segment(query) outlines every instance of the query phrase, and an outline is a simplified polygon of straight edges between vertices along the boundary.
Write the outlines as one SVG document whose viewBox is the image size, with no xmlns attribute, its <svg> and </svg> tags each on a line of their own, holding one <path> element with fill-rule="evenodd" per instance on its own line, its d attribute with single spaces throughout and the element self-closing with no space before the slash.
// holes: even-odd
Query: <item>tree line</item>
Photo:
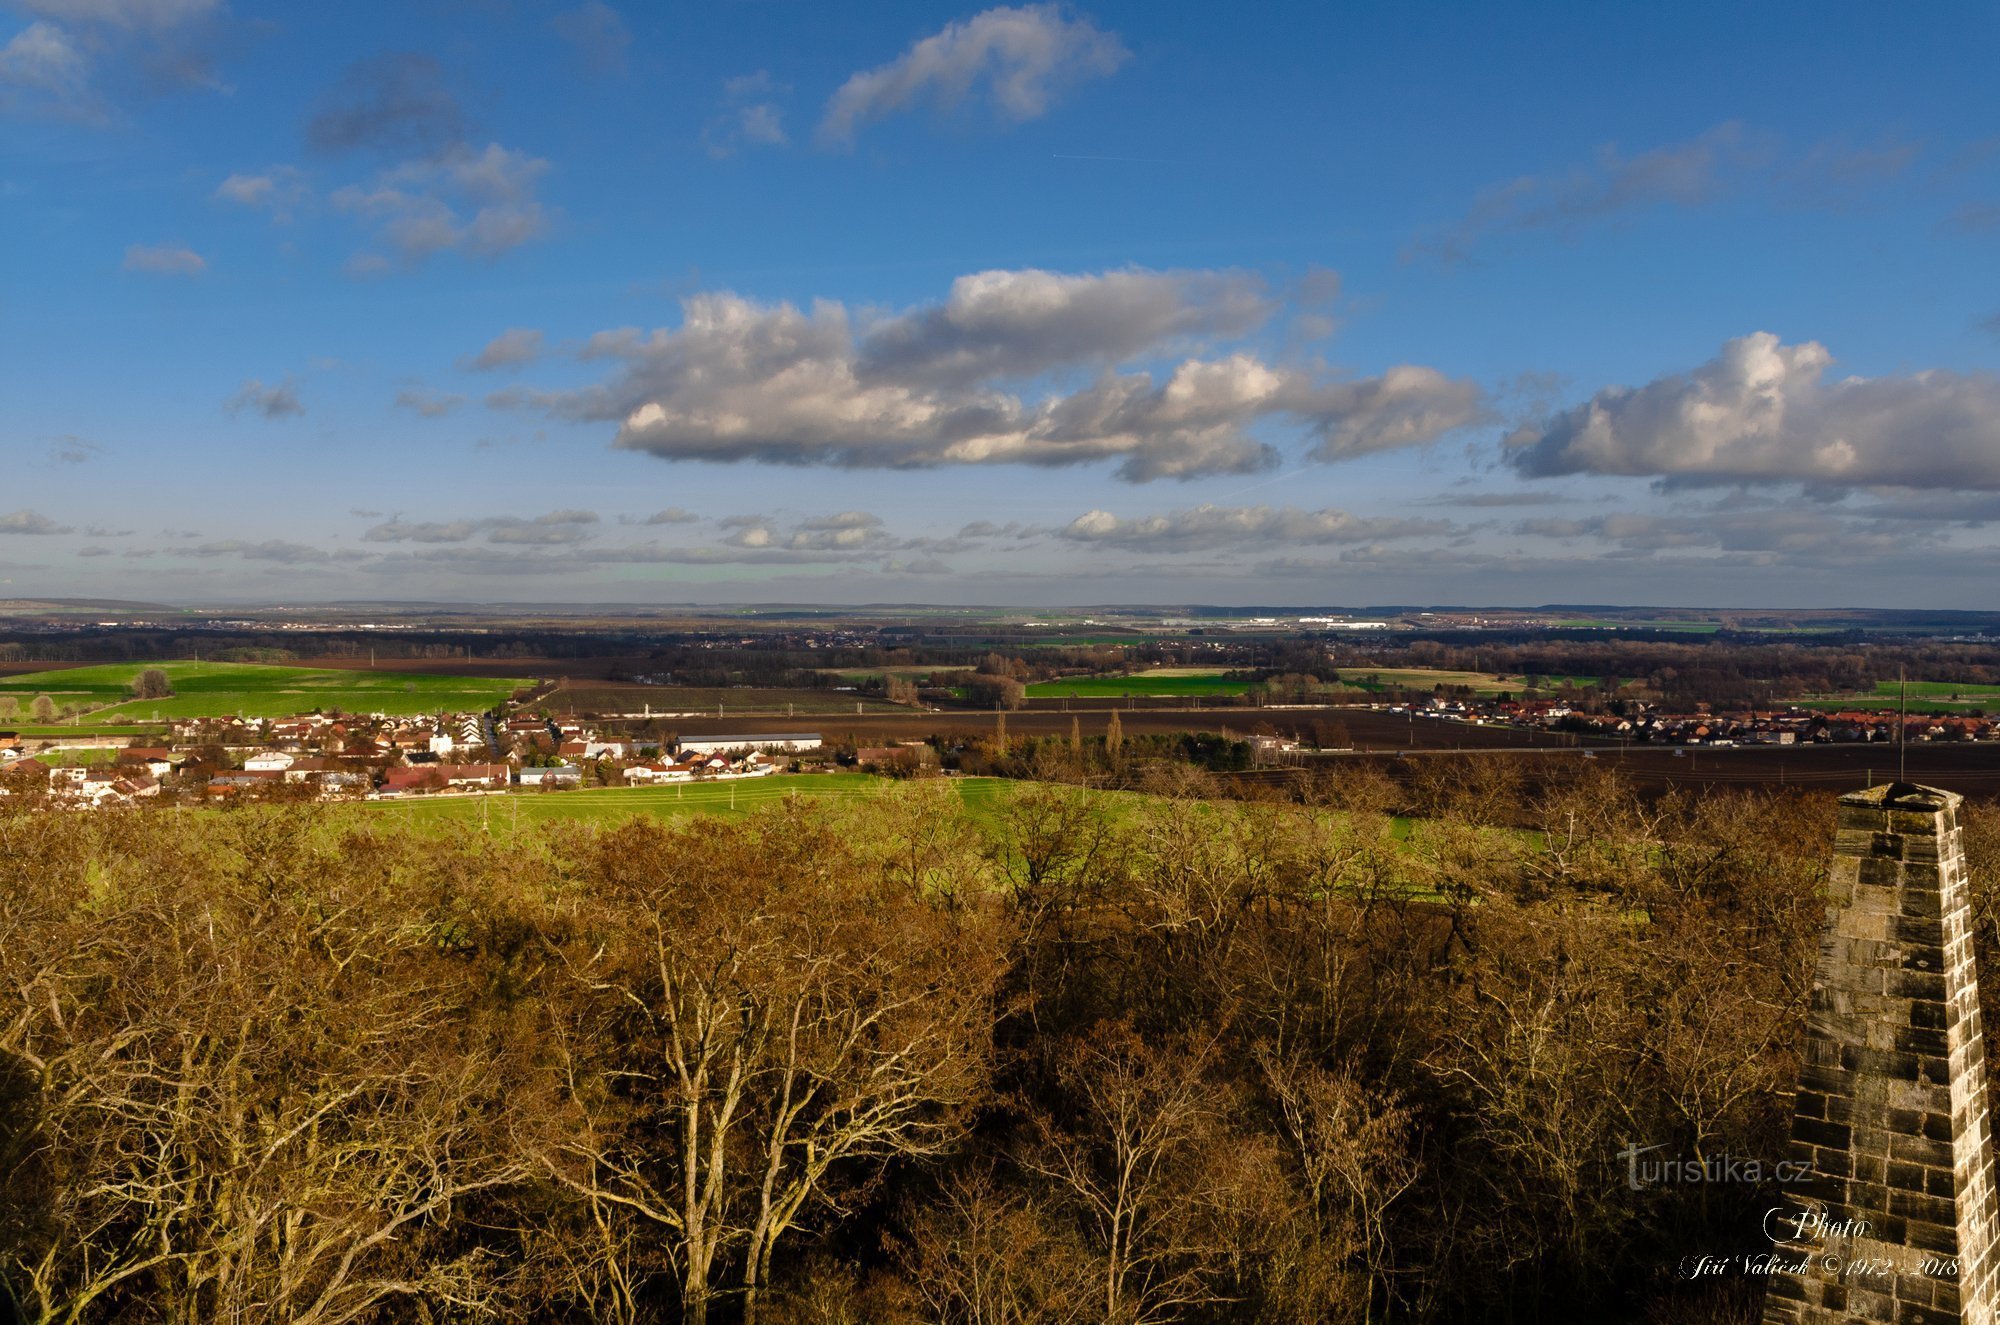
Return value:
<svg viewBox="0 0 2000 1325">
<path fill-rule="evenodd" d="M 1770 1191 L 1747 1184 L 1630 1186 L 1620 1148 L 1781 1160 L 1819 928 L 1831 802 L 1776 794 L 1635 799 L 1607 773 L 1525 791 L 1441 783 L 1417 825 L 1387 814 L 1380 780 L 1330 782 L 1289 803 L 1217 802 L 1158 784 L 1147 797 L 1030 783 L 975 815 L 948 781 L 907 783 L 851 804 L 792 802 L 746 818 L 559 825 L 509 836 L 452 828 L 399 831 L 352 808 L 289 806 L 159 814 L 0 811 L 0 1313 L 38 1322 L 951 1322 L 1749 1321 L 1755 1285 L 1679 1281 L 1681 1256 L 1749 1247 Z M 1995 858 L 1992 814 L 1972 815 L 1975 861 Z M 1982 889 L 1980 939 L 1990 953 L 1994 910 Z"/>
</svg>

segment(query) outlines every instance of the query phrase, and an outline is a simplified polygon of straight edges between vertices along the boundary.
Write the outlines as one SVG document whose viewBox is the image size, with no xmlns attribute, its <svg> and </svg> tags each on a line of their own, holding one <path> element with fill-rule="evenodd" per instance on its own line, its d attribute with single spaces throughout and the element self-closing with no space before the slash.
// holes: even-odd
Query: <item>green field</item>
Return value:
<svg viewBox="0 0 2000 1325">
<path fill-rule="evenodd" d="M 1365 689 L 1396 687 L 1414 690 L 1430 690 L 1439 686 L 1462 687 L 1482 696 L 1522 689 L 1523 678 L 1467 671 L 1415 668 L 1400 669 L 1359 667 L 1339 669 L 1338 674 L 1343 683 Z"/>
<path fill-rule="evenodd" d="M 20 719 L 26 721 L 33 698 L 45 693 L 58 705 L 81 703 L 107 706 L 86 714 L 83 725 L 93 726 L 117 719 L 147 720 L 238 715 L 248 718 L 277 718 L 318 709 L 401 715 L 485 711 L 533 680 L 524 678 L 476 678 L 368 670 L 344 670 L 201 662 L 163 662 L 105 665 L 0 677 L 0 694 L 14 697 Z M 166 671 L 176 693 L 165 699 L 131 700 L 130 683 L 148 666 Z"/>
<path fill-rule="evenodd" d="M 1363 689 L 1376 690 L 1393 687 L 1415 690 L 1431 690 L 1439 686 L 1467 689 L 1477 695 L 1490 696 L 1505 693 L 1519 693 L 1527 687 L 1526 676 L 1421 668 L 1383 668 L 1354 667 L 1338 669 L 1343 683 Z M 1551 690 L 1566 684 L 1577 687 L 1595 687 L 1601 678 L 1582 675 L 1545 675 L 1539 678 L 1543 690 Z"/>
<path fill-rule="evenodd" d="M 1163 669 L 1123 676 L 1096 676 L 1067 678 L 1030 684 L 1025 690 L 1029 698 L 1078 698 L 1239 696 L 1248 692 L 1251 682 L 1227 679 L 1220 672 L 1194 672 L 1187 669 Z"/>
<path fill-rule="evenodd" d="M 899 784 L 866 773 L 783 775 L 652 788 L 615 788 L 484 796 L 438 796 L 364 803 L 364 811 L 401 823 L 421 825 L 455 821 L 526 827 L 551 821 L 617 822 L 638 814 L 668 817 L 700 813 L 741 814 L 777 803 L 793 795 L 818 799 L 863 800 L 896 793 Z M 951 780 L 968 809 L 976 815 L 992 811 L 1007 790 L 1005 779 L 978 777 Z"/>
<path fill-rule="evenodd" d="M 1988 710 L 2000 709 L 2000 685 L 1931 681 L 1909 681 L 1907 685 L 1908 707 L 1912 713 L 1946 714 L 1960 713 L 1973 708 Z M 1799 707 L 1826 710 L 1859 709 L 1872 711 L 1896 708 L 1902 700 L 1903 684 L 1895 681 L 1879 681 L 1873 691 L 1819 696 L 1797 701 Z"/>
</svg>

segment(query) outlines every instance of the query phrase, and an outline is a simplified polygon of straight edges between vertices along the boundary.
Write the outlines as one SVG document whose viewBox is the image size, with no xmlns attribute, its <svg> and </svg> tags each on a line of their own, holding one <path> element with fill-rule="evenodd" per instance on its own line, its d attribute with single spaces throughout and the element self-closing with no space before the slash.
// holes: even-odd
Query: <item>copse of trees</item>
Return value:
<svg viewBox="0 0 2000 1325">
<path fill-rule="evenodd" d="M 1749 1321 L 1741 1288 L 1677 1281 L 1681 1255 L 1752 1248 L 1772 1192 L 1746 1184 L 1629 1187 L 1620 1149 L 1636 1142 L 1672 1155 L 1781 1159 L 1817 940 L 1831 809 L 1827 798 L 1727 795 L 1638 801 L 1606 772 L 1533 787 L 1459 773 L 1401 790 L 1367 776 L 1316 785 L 1291 804 L 1195 800 L 1159 779 L 1150 798 L 1030 782 L 978 821 L 944 780 L 895 786 L 861 804 L 788 804 L 739 820 L 404 834 L 349 808 L 290 806 L 181 814 L 39 812 L 10 797 L 0 819 L 0 1296 L 29 1321 L 912 1322 Z M 1996 816 L 1968 813 L 1983 954 L 1994 952 Z M 1405 834 L 1383 809 L 1416 793 L 1433 816 Z"/>
<path fill-rule="evenodd" d="M 156 667 L 148 667 L 139 672 L 131 684 L 132 695 L 138 699 L 158 699 L 171 697 L 174 693 L 170 678 L 164 670 Z"/>
</svg>

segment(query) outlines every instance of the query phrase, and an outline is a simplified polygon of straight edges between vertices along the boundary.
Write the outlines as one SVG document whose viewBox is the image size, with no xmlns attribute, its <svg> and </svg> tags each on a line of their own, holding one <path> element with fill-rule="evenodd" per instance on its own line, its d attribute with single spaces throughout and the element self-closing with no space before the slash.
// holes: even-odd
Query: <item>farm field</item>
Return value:
<svg viewBox="0 0 2000 1325">
<path fill-rule="evenodd" d="M 1027 685 L 1026 693 L 1029 698 L 1111 698 L 1129 696 L 1158 696 L 1177 697 L 1242 695 L 1248 691 L 1250 682 L 1228 679 L 1218 671 L 1186 668 L 1160 668 L 1124 676 L 1073 677 Z"/>
<path fill-rule="evenodd" d="M 1714 634 L 1721 630 L 1720 622 L 1677 619 L 1649 620 L 1615 620 L 1581 618 L 1555 621 L 1551 623 L 1555 628 L 1570 629 L 1643 630 L 1700 634 Z"/>
<path fill-rule="evenodd" d="M 1938 714 L 1961 713 L 1971 709 L 2000 710 L 2000 685 L 1952 682 L 1910 681 L 1907 686 L 1909 712 Z M 1799 707 L 1824 710 L 1855 709 L 1876 710 L 1895 709 L 1901 701 L 1902 687 L 1897 681 L 1879 681 L 1873 691 L 1819 696 L 1797 701 Z"/>
<path fill-rule="evenodd" d="M 1390 668 L 1354 667 L 1337 669 L 1343 683 L 1365 689 L 1396 687 L 1427 690 L 1437 686 L 1464 687 L 1478 694 L 1489 695 L 1522 689 L 1524 678 L 1477 672 L 1419 668 L 1396 669 Z"/>
<path fill-rule="evenodd" d="M 807 689 L 663 686 L 593 681 L 562 684 L 530 706 L 557 714 L 640 714 L 648 709 L 656 715 L 697 714 L 710 718 L 752 714 L 800 716 L 869 713 L 908 712 L 907 708 L 847 692 Z"/>
<path fill-rule="evenodd" d="M 1439 686 L 1464 687 L 1479 695 L 1495 695 L 1505 692 L 1519 692 L 1527 686 L 1526 676 L 1440 669 L 1347 667 L 1338 669 L 1341 679 L 1350 686 L 1370 690 L 1392 687 L 1426 690 Z M 1544 690 L 1566 684 L 1581 687 L 1598 685 L 1600 678 L 1595 676 L 1551 674 L 1540 677 Z"/>
<path fill-rule="evenodd" d="M 479 678 L 384 671 L 322 669 L 244 664 L 173 661 L 72 668 L 0 677 L 0 695 L 16 699 L 20 718 L 27 718 L 34 697 L 46 693 L 56 704 L 83 703 L 107 705 L 86 715 L 80 726 L 98 726 L 123 717 L 138 721 L 235 715 L 251 718 L 283 717 L 317 708 L 408 715 L 452 711 L 483 711 L 502 701 L 511 691 L 534 683 L 525 678 Z M 131 682 L 149 666 L 166 671 L 176 694 L 162 699 L 130 700 Z"/>
<path fill-rule="evenodd" d="M 416 825 L 464 822 L 526 827 L 556 821 L 608 823 L 640 815 L 671 817 L 701 813 L 742 814 L 776 804 L 794 795 L 817 799 L 860 800 L 892 793 L 898 785 L 868 773 L 781 775 L 650 788 L 610 788 L 484 796 L 445 796 L 364 803 L 359 809 L 394 823 Z M 951 782 L 973 814 L 992 811 L 1006 791 L 1005 779 L 983 777 L 955 779 Z"/>
</svg>

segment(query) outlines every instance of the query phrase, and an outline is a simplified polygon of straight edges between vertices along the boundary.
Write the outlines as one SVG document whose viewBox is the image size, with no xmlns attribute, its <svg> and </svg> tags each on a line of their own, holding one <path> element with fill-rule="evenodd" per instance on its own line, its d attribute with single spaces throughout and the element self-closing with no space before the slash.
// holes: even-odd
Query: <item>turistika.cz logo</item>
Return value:
<svg viewBox="0 0 2000 1325">
<path fill-rule="evenodd" d="M 1802 1161 L 1769 1161 L 1727 1155 L 1644 1158 L 1665 1148 L 1664 1144 L 1641 1147 L 1628 1141 L 1616 1155 L 1624 1164 L 1629 1189 L 1636 1191 L 1655 1185 L 1704 1183 L 1736 1183 L 1756 1185 L 1774 1182 L 1783 1186 L 1801 1180 L 1811 1173 L 1811 1165 Z"/>
</svg>

